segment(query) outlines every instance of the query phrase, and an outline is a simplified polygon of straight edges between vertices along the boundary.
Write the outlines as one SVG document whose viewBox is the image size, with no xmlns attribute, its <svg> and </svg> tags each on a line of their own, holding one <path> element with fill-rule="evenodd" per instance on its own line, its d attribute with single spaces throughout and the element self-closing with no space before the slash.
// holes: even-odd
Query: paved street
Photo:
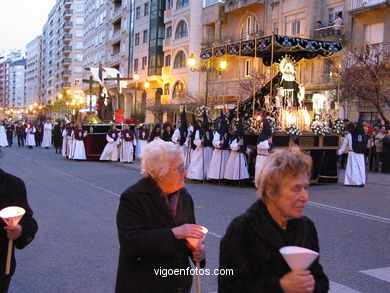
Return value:
<svg viewBox="0 0 390 293">
<path fill-rule="evenodd" d="M 17 251 L 18 267 L 12 281 L 10 293 L 74 293 L 112 293 L 114 288 L 119 247 L 117 237 L 115 219 L 120 193 L 128 186 L 137 181 L 140 177 L 137 165 L 123 165 L 119 163 L 84 162 L 68 161 L 59 155 L 55 155 L 54 150 L 36 149 L 31 150 L 14 147 L 6 149 L 2 148 L 3 155 L 0 161 L 0 168 L 22 178 L 27 186 L 29 201 L 39 225 L 39 229 L 35 241 L 23 251 Z M 363 188 L 345 187 L 341 184 L 310 187 L 310 202 L 305 213 L 315 222 L 319 234 L 321 250 L 321 260 L 325 270 L 332 282 L 332 292 L 345 293 L 353 292 L 382 293 L 390 292 L 390 175 L 369 173 L 367 186 Z M 208 184 L 188 184 L 187 188 L 193 196 L 196 207 L 197 222 L 208 227 L 210 232 L 206 240 L 208 258 L 206 266 L 212 270 L 218 267 L 219 241 L 232 219 L 246 210 L 255 200 L 255 190 L 251 188 L 241 188 L 220 186 Z M 217 292 L 217 284 L 215 276 L 202 277 L 202 292 Z"/>
</svg>

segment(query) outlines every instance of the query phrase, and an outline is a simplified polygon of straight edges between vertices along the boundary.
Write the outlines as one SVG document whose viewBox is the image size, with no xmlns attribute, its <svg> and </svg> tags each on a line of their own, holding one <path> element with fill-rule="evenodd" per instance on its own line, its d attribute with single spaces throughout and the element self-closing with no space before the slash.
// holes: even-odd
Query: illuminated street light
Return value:
<svg viewBox="0 0 390 293">
<path fill-rule="evenodd" d="M 136 81 L 138 81 L 139 77 L 139 75 L 140 74 L 136 73 L 133 75 L 133 79 Z"/>
<path fill-rule="evenodd" d="M 144 84 L 144 85 L 147 90 L 150 86 L 150 84 L 147 80 Z"/>
<path fill-rule="evenodd" d="M 227 68 L 227 62 L 224 60 L 223 59 L 220 63 L 220 67 L 223 71 L 224 70 Z"/>
<path fill-rule="evenodd" d="M 195 66 L 196 62 L 196 58 L 192 53 L 191 55 L 188 59 L 188 64 L 191 68 Z"/>
</svg>

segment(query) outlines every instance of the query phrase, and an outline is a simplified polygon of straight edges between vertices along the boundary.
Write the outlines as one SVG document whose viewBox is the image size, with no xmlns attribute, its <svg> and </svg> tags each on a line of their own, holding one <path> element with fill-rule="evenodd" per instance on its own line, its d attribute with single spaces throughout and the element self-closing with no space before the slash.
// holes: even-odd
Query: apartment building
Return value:
<svg viewBox="0 0 390 293">
<path fill-rule="evenodd" d="M 10 61 L 4 58 L 5 57 L 0 57 L 0 107 L 6 107 L 7 105 L 9 93 L 8 94 L 9 88 L 9 73 L 8 75 Z"/>
<path fill-rule="evenodd" d="M 25 84 L 25 89 L 26 107 L 35 103 L 41 104 L 42 72 L 42 36 L 38 36 L 26 45 L 26 61 Z"/>
<path fill-rule="evenodd" d="M 46 106 L 51 105 L 58 99 L 58 95 L 67 89 L 71 89 L 72 95 L 83 95 L 81 88 L 82 84 L 83 70 L 83 51 L 84 45 L 83 41 L 84 31 L 84 0 L 58 0 L 49 15 L 48 19 L 43 28 L 42 41 L 42 104 Z"/>
<path fill-rule="evenodd" d="M 25 107 L 26 103 L 25 92 L 25 78 L 26 58 L 21 58 L 23 59 L 16 60 L 10 63 L 9 68 L 9 97 L 8 108 L 20 108 Z"/>
</svg>

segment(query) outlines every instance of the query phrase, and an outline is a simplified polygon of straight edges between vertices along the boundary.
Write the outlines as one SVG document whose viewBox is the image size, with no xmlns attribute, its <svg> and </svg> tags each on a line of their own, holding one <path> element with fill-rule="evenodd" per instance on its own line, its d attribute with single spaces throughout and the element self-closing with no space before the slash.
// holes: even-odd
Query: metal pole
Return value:
<svg viewBox="0 0 390 293">
<path fill-rule="evenodd" d="M 92 102 L 93 86 L 92 88 L 93 82 L 93 78 L 94 77 L 90 76 L 89 87 L 90 100 L 89 111 L 92 112 Z"/>
<path fill-rule="evenodd" d="M 270 95 L 270 101 L 272 100 L 273 90 L 272 92 L 273 86 L 273 73 L 274 51 L 274 34 L 272 34 L 271 37 L 271 58 L 270 79 L 271 77 L 270 84 L 270 92 L 269 97 Z"/>
<path fill-rule="evenodd" d="M 255 81 L 256 83 L 255 76 L 253 76 L 253 106 L 252 104 L 253 110 L 253 118 L 255 115 L 255 104 L 256 92 Z M 255 49 L 254 47 L 255 53 L 254 61 L 256 60 L 257 54 L 257 40 L 255 37 Z"/>
</svg>

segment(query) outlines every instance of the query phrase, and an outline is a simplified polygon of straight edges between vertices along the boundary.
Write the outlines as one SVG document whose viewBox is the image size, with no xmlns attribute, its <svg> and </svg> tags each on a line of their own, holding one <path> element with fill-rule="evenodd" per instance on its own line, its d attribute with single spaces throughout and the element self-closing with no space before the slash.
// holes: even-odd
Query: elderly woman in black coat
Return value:
<svg viewBox="0 0 390 293">
<path fill-rule="evenodd" d="M 183 161 L 182 150 L 171 142 L 167 142 L 160 140 L 154 140 L 146 146 L 141 157 L 141 172 L 145 177 L 129 188 L 121 195 L 117 218 L 117 223 L 120 246 L 120 251 L 116 285 L 116 293 L 123 293 L 134 292 L 185 293 L 190 291 L 192 283 L 192 276 L 187 273 L 190 267 L 189 257 L 198 262 L 199 260 L 204 267 L 204 246 L 198 249 L 190 248 L 185 239 L 189 237 L 201 239 L 204 234 L 194 225 L 195 221 L 193 200 L 184 187 L 184 179 L 186 174 Z M 162 270 L 175 270 L 180 269 L 180 275 L 161 275 Z"/>
<path fill-rule="evenodd" d="M 304 207 L 308 200 L 308 190 L 311 167 L 311 158 L 301 152 L 296 146 L 289 150 L 276 151 L 264 161 L 256 178 L 258 200 L 243 214 L 234 220 L 228 228 L 221 242 L 220 251 L 220 269 L 233 269 L 234 274 L 229 276 L 220 275 L 218 280 L 220 293 L 234 292 L 253 293 L 265 292 L 270 293 L 277 293 L 282 292 L 291 293 L 329 292 L 329 281 L 317 259 L 306 271 L 291 271 L 279 251 L 282 246 L 300 246 L 319 252 L 319 245 L 316 229 L 313 222 L 308 218 L 304 216 Z"/>
<path fill-rule="evenodd" d="M 0 169 L 0 210 L 10 206 L 18 206 L 24 208 L 26 212 L 20 221 L 19 224 L 13 227 L 7 226 L 4 221 L 0 219 L 0 293 L 4 293 L 8 292 L 8 288 L 10 283 L 11 277 L 15 271 L 16 266 L 14 252 L 12 256 L 10 275 L 5 275 L 6 260 L 7 254 L 8 240 L 10 239 L 14 240 L 14 248 L 22 249 L 28 245 L 33 240 L 38 228 L 37 224 L 33 216 L 33 212 L 30 207 L 27 200 L 26 189 L 24 182 L 19 178 L 7 173 Z"/>
</svg>

